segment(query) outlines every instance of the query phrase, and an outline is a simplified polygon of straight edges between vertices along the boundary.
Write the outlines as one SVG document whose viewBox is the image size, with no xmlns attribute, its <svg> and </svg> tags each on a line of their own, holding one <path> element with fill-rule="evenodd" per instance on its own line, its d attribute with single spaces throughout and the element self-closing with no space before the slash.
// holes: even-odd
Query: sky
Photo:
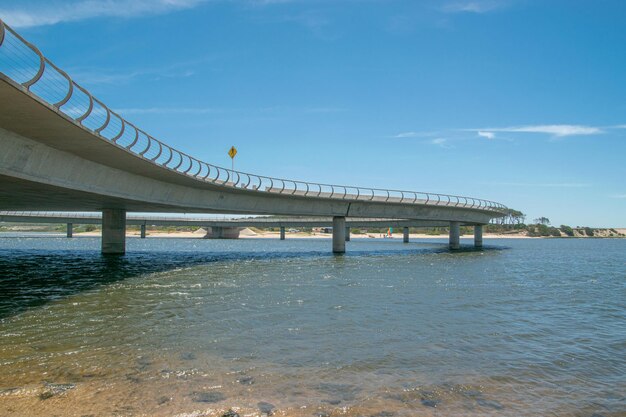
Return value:
<svg viewBox="0 0 626 417">
<path fill-rule="evenodd" d="M 498 201 L 527 215 L 527 222 L 545 216 L 555 225 L 626 228 L 626 2 L 619 0 L 439 0 L 1 0 L 0 17 L 104 103 L 153 136 L 208 163 L 230 167 L 229 148 L 236 145 L 235 169 L 258 174 L 315 182 L 465 195 Z"/>
</svg>

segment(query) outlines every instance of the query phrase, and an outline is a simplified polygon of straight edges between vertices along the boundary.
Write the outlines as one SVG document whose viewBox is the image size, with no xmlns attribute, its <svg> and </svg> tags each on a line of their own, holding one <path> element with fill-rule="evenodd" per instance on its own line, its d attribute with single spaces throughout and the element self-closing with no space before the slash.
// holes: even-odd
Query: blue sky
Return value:
<svg viewBox="0 0 626 417">
<path fill-rule="evenodd" d="M 0 17 L 109 106 L 159 139 L 210 163 L 229 166 L 228 148 L 237 146 L 236 169 L 260 174 L 319 182 L 468 195 L 495 200 L 525 212 L 530 220 L 545 215 L 555 224 L 626 227 L 626 1 L 441 0 L 105 0 L 1 0 Z"/>
</svg>

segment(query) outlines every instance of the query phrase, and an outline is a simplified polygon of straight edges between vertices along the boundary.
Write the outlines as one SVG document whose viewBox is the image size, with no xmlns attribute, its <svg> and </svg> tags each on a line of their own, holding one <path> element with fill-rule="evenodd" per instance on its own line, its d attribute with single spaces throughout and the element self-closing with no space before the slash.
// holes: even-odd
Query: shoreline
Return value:
<svg viewBox="0 0 626 417">
<path fill-rule="evenodd" d="M 483 233 L 483 239 L 621 239 L 626 238 L 626 236 L 532 236 L 518 233 Z M 148 231 L 146 238 L 171 238 L 204 239 L 206 234 L 204 231 L 197 231 L 193 232 L 185 231 Z M 272 231 L 254 232 L 248 229 L 244 229 L 236 239 L 280 239 L 280 233 L 277 231 Z M 395 233 L 392 237 L 388 237 L 380 233 L 369 233 L 359 234 L 351 233 L 351 240 L 379 239 L 386 240 L 403 240 L 403 233 Z M 315 232 L 313 233 L 305 233 L 299 232 L 295 233 L 285 232 L 285 239 L 332 239 L 332 234 Z M 448 239 L 448 234 L 442 234 L 438 235 L 418 233 L 412 233 L 408 235 L 411 241 L 416 240 L 425 240 Z M 35 233 L 44 235 L 49 234 L 57 237 L 65 235 L 65 232 L 55 231 L 29 231 L 21 230 L 19 231 L 12 231 L 0 232 L 0 237 L 2 233 Z M 92 231 L 90 232 L 74 232 L 73 237 L 101 237 L 101 231 Z M 138 231 L 127 231 L 126 237 L 131 238 L 140 238 L 140 232 Z M 459 237 L 462 239 L 473 239 L 473 234 L 464 234 Z M 618 230 L 622 233 L 626 232 L 626 229 L 614 229 Z"/>
<path fill-rule="evenodd" d="M 205 234 L 196 232 L 148 232 L 146 238 L 187 238 L 204 239 Z M 322 233 L 287 233 L 284 234 L 286 239 L 332 239 L 332 234 Z M 395 234 L 391 237 L 383 237 L 378 233 L 368 233 L 366 234 L 351 234 L 351 239 L 360 239 L 403 240 L 403 234 Z M 246 234 L 241 234 L 238 239 L 273 239 L 280 240 L 280 232 L 262 232 L 264 233 Z M 541 237 L 531 237 L 518 234 L 484 234 L 483 239 L 536 239 Z M 409 234 L 409 239 L 449 239 L 447 234 L 438 235 L 420 234 Z M 79 233 L 74 233 L 74 237 L 101 237 L 101 232 L 81 232 Z M 127 237 L 140 237 L 139 231 L 131 231 L 126 234 Z M 461 235 L 461 239 L 473 239 L 473 234 Z"/>
</svg>

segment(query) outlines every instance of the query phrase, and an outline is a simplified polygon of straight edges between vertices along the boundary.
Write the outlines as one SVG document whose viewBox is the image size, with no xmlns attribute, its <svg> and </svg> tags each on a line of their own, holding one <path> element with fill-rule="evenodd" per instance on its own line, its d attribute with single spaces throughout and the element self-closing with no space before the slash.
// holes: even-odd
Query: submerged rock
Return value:
<svg viewBox="0 0 626 417">
<path fill-rule="evenodd" d="M 329 383 L 321 383 L 315 388 L 319 391 L 326 394 L 339 397 L 344 401 L 350 401 L 355 400 L 356 394 L 360 392 L 359 388 L 352 385 L 347 384 Z"/>
<path fill-rule="evenodd" d="M 266 414 L 269 416 L 273 415 L 274 411 L 276 410 L 276 408 L 273 404 L 266 402 L 259 402 L 257 405 L 262 414 Z"/>
<path fill-rule="evenodd" d="M 191 395 L 194 402 L 210 403 L 216 403 L 225 400 L 226 398 L 223 393 L 216 391 L 212 391 L 208 392 L 195 392 Z"/>
<path fill-rule="evenodd" d="M 421 400 L 421 404 L 427 407 L 429 407 L 436 408 L 437 406 L 440 402 L 439 400 L 429 399 L 425 398 Z"/>
<path fill-rule="evenodd" d="M 16 387 L 11 387 L 13 388 L 4 388 L 0 389 L 0 396 L 9 395 L 16 393 L 20 391 L 20 388 Z"/>
<path fill-rule="evenodd" d="M 500 410 L 504 408 L 502 404 L 497 401 L 493 401 L 487 400 L 480 398 L 479 397 L 476 401 L 479 406 L 485 407 L 492 408 L 496 410 Z"/>
<path fill-rule="evenodd" d="M 161 396 L 157 401 L 158 405 L 162 405 L 172 400 L 172 398 L 170 397 L 165 396 Z"/>
<path fill-rule="evenodd" d="M 221 416 L 224 417 L 240 417 L 240 415 L 238 413 L 231 409 L 232 410 L 229 410 Z"/>
<path fill-rule="evenodd" d="M 197 358 L 195 353 L 191 352 L 184 352 L 180 354 L 180 359 L 188 361 L 189 360 L 194 360 Z"/>
<path fill-rule="evenodd" d="M 238 379 L 238 382 L 243 385 L 252 385 L 256 382 L 255 381 L 254 377 L 250 376 L 245 376 Z"/>
<path fill-rule="evenodd" d="M 69 390 L 73 389 L 77 386 L 71 383 L 65 384 L 60 384 L 44 382 L 45 389 L 39 396 L 40 400 L 45 400 L 57 395 L 63 394 Z"/>
<path fill-rule="evenodd" d="M 143 356 L 136 358 L 136 368 L 141 371 L 143 371 L 147 369 L 151 364 L 152 366 L 152 361 L 148 358 Z"/>
<path fill-rule="evenodd" d="M 137 384 L 141 382 L 141 380 L 137 375 L 131 374 L 126 374 L 126 379 L 129 381 Z"/>
</svg>

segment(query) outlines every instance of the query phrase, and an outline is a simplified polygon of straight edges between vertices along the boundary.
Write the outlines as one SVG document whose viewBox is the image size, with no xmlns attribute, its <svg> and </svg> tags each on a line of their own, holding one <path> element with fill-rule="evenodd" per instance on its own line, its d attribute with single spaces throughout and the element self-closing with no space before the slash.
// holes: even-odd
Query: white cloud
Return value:
<svg viewBox="0 0 626 417">
<path fill-rule="evenodd" d="M 321 114 L 348 111 L 345 109 L 330 107 L 326 108 L 305 107 L 301 108 L 273 106 L 275 107 L 255 108 L 222 108 L 200 107 L 158 107 L 136 108 L 120 108 L 115 111 L 122 115 L 146 115 L 177 114 L 202 115 L 203 114 L 221 114 L 225 113 L 236 114 L 287 114 Z"/>
<path fill-rule="evenodd" d="M 553 188 L 584 188 L 591 187 L 591 184 L 585 183 L 535 183 L 513 182 L 494 182 L 489 185 L 507 186 L 518 187 L 530 187 Z"/>
<path fill-rule="evenodd" d="M 457 1 L 449 2 L 442 7 L 442 11 L 449 13 L 475 13 L 480 14 L 485 13 L 499 9 L 507 5 L 507 2 L 500 0 L 476 0 L 470 1 L 464 0 L 466 1 Z"/>
<path fill-rule="evenodd" d="M 171 108 L 153 107 L 151 108 L 130 108 L 116 109 L 115 111 L 122 116 L 126 115 L 147 114 L 205 114 L 218 113 L 222 112 L 222 110 L 211 108 Z"/>
<path fill-rule="evenodd" d="M 581 125 L 576 125 L 556 124 L 554 125 L 532 125 L 515 127 L 495 128 L 491 128 L 478 130 L 478 132 L 484 131 L 495 132 L 522 133 L 536 133 L 549 134 L 558 137 L 562 137 L 584 135 L 595 135 L 605 133 L 601 128 L 597 127 Z"/>
<path fill-rule="evenodd" d="M 35 6 L 27 2 L 19 7 L 8 8 L 4 7 L 0 8 L 0 17 L 9 25 L 16 28 L 23 27 L 31 27 L 56 24 L 64 22 L 70 22 L 99 17 L 130 17 L 143 16 L 149 14 L 158 14 L 195 7 L 208 0 L 79 0 L 77 1 L 61 3 L 57 1 L 49 1 L 45 6 L 41 5 Z"/>
<path fill-rule="evenodd" d="M 129 82 L 136 78 L 147 77 L 151 77 L 156 79 L 165 78 L 175 78 L 179 79 L 193 76 L 195 72 L 189 69 L 183 70 L 179 70 L 169 67 L 162 68 L 140 69 L 128 72 L 119 72 L 97 71 L 77 69 L 68 71 L 76 82 L 92 85 L 97 84 L 115 84 Z"/>
<path fill-rule="evenodd" d="M 444 148 L 448 149 L 453 147 L 453 146 L 449 144 L 447 139 L 445 138 L 437 138 L 430 140 L 429 143 Z"/>
<path fill-rule="evenodd" d="M 479 131 L 477 132 L 478 136 L 483 137 L 489 139 L 494 139 L 496 135 L 494 134 L 496 133 L 485 131 Z"/>
<path fill-rule="evenodd" d="M 268 5 L 280 4 L 291 3 L 295 1 L 296 0 L 250 0 L 250 3 L 254 5 L 263 5 L 261 6 Z"/>
<path fill-rule="evenodd" d="M 307 113 L 340 113 L 348 111 L 348 110 L 344 108 L 334 107 L 312 107 L 304 110 L 306 114 Z"/>
<path fill-rule="evenodd" d="M 408 138 L 417 137 L 419 133 L 412 131 L 409 132 L 402 132 L 392 137 L 397 138 Z"/>
</svg>

